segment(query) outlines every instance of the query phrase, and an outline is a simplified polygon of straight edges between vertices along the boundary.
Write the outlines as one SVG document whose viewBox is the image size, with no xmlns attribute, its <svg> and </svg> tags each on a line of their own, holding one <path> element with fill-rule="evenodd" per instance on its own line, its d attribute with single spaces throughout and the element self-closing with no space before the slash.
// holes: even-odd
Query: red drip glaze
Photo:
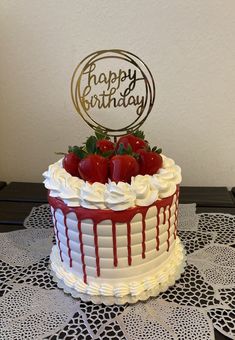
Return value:
<svg viewBox="0 0 235 340">
<path fill-rule="evenodd" d="M 146 225 L 145 218 L 146 220 L 146 215 L 142 214 L 142 258 L 145 258 L 146 244 L 145 245 L 146 236 L 145 231 L 146 233 Z"/>
<path fill-rule="evenodd" d="M 117 255 L 117 250 L 116 235 L 116 226 L 115 222 L 112 221 L 112 229 L 113 245 L 113 259 L 114 267 L 117 267 L 118 262 Z"/>
<path fill-rule="evenodd" d="M 59 209 L 66 215 L 72 212 L 75 213 L 78 220 L 91 219 L 94 223 L 98 224 L 105 220 L 110 220 L 116 223 L 126 223 L 131 221 L 135 215 L 139 213 L 142 215 L 146 215 L 149 208 L 153 206 L 157 206 L 159 212 L 161 208 L 165 208 L 168 205 L 172 205 L 173 196 L 156 201 L 152 205 L 148 206 L 137 206 L 121 211 L 116 211 L 108 209 L 88 209 L 81 207 L 70 207 L 65 204 L 60 198 L 51 197 L 49 196 L 48 200 L 50 205 L 55 209 Z"/>
<path fill-rule="evenodd" d="M 83 246 L 82 235 L 81 224 L 81 220 L 79 220 L 78 223 L 79 239 L 80 246 L 81 258 L 82 265 L 83 271 L 83 279 L 84 283 L 87 283 L 87 279 L 86 268 L 84 256 Z"/>
<path fill-rule="evenodd" d="M 166 206 L 164 207 L 163 216 L 164 216 L 163 220 L 163 224 L 167 223 L 166 222 Z"/>
<path fill-rule="evenodd" d="M 174 228 L 174 238 L 175 240 L 177 235 L 178 219 L 178 208 L 179 202 L 178 200 L 179 196 L 179 192 L 177 192 L 176 195 L 177 196 L 175 206 L 176 204 L 175 214 L 174 212 L 175 217 Z"/>
<path fill-rule="evenodd" d="M 128 258 L 128 265 L 130 266 L 132 262 L 131 251 L 131 225 L 129 220 L 127 223 L 127 242 Z"/>
<path fill-rule="evenodd" d="M 177 208 L 176 221 L 176 233 L 177 235 L 178 225 L 178 219 L 179 209 L 178 211 L 179 202 L 177 198 Z M 179 196 L 178 195 L 178 197 L 179 197 Z"/>
<path fill-rule="evenodd" d="M 176 239 L 177 230 L 176 227 L 177 218 L 176 213 L 177 209 L 177 205 L 176 204 L 176 209 L 174 213 L 175 220 L 174 223 L 174 239 Z"/>
<path fill-rule="evenodd" d="M 167 242 L 167 251 L 169 251 L 170 245 L 170 225 L 171 211 L 169 206 L 169 212 L 168 223 L 168 227 L 167 231 L 168 235 Z"/>
<path fill-rule="evenodd" d="M 156 233 L 156 250 L 159 251 L 159 213 L 157 213 L 157 218 Z"/>
<path fill-rule="evenodd" d="M 81 221 L 85 219 L 89 219 L 93 221 L 94 238 L 95 246 L 96 262 L 96 266 L 97 276 L 100 276 L 100 263 L 98 248 L 98 242 L 97 225 L 104 220 L 111 220 L 112 224 L 123 223 L 127 223 L 127 234 L 128 242 L 127 246 L 128 250 L 128 263 L 130 266 L 132 261 L 131 254 L 131 227 L 130 223 L 134 216 L 139 213 L 143 216 L 146 216 L 147 212 L 150 207 L 155 206 L 159 212 L 162 207 L 164 210 L 164 223 L 166 222 L 165 209 L 167 205 L 171 206 L 175 193 L 177 196 L 179 189 L 178 185 L 176 191 L 172 196 L 156 201 L 152 205 L 145 207 L 136 206 L 122 211 L 115 211 L 108 209 L 88 209 L 81 207 L 69 207 L 59 198 L 52 197 L 48 196 L 49 203 L 53 208 L 55 212 L 59 208 L 65 216 L 66 215 L 72 212 L 75 213 L 78 221 Z M 82 255 L 83 259 L 83 270 L 84 280 L 85 284 L 86 277 L 85 268 L 84 255 Z M 156 249 L 159 250 L 159 244 L 158 236 L 156 236 L 156 243 L 157 241 Z M 80 247 L 82 239 L 79 235 Z M 60 243 L 58 237 L 58 247 Z M 110 228 L 110 226 L 108 225 L 105 227 Z M 145 227 L 142 228 L 145 230 Z M 117 260 L 118 263 L 118 257 Z"/>
<path fill-rule="evenodd" d="M 93 225 L 94 241 L 95 248 L 96 262 L 96 269 L 97 275 L 99 278 L 100 274 L 100 262 L 99 257 L 98 240 L 97 227 L 97 223 L 94 223 Z"/>
<path fill-rule="evenodd" d="M 176 233 L 177 235 L 178 227 L 178 212 L 177 214 L 176 227 Z"/>
<path fill-rule="evenodd" d="M 72 267 L 72 262 L 71 251 L 69 239 L 68 233 L 68 229 L 66 219 L 66 215 L 64 215 L 64 219 L 65 231 L 67 240 L 68 254 L 70 261 L 70 267 Z"/>
<path fill-rule="evenodd" d="M 55 223 L 54 224 L 56 231 L 57 242 L 60 253 L 60 257 L 62 262 L 63 262 L 62 253 L 60 245 L 60 241 L 58 231 L 57 225 L 57 221 L 55 213 L 56 213 L 56 209 L 54 208 L 53 214 Z"/>
</svg>

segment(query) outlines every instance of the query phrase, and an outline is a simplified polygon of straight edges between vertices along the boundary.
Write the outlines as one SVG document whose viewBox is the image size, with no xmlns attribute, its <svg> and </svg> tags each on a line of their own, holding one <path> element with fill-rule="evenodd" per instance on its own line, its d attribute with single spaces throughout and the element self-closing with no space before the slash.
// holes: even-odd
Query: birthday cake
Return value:
<svg viewBox="0 0 235 340">
<path fill-rule="evenodd" d="M 157 147 L 151 148 L 141 132 L 125 134 L 115 144 L 99 130 L 94 136 L 90 136 L 83 147 L 70 147 L 68 153 L 56 163 L 52 164 L 44 174 L 44 183 L 48 191 L 48 198 L 52 213 L 56 243 L 53 247 L 50 259 L 52 272 L 59 285 L 74 296 L 103 297 L 103 299 L 113 297 L 116 303 L 132 302 L 157 295 L 175 283 L 182 273 L 185 263 L 184 249 L 177 235 L 178 215 L 179 185 L 181 181 L 181 170 L 173 160 L 163 155 Z"/>
</svg>

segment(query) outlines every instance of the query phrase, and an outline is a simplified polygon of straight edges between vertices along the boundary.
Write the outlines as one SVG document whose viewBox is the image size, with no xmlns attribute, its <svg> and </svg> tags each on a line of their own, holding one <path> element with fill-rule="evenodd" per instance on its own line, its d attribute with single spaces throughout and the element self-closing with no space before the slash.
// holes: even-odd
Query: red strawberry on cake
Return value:
<svg viewBox="0 0 235 340">
<path fill-rule="evenodd" d="M 63 166 L 66 171 L 73 176 L 79 176 L 78 171 L 78 165 L 81 159 L 79 155 L 79 148 L 76 146 L 73 147 L 69 146 L 68 151 L 67 155 L 66 153 L 63 159 Z"/>
<path fill-rule="evenodd" d="M 140 149 L 145 149 L 148 145 L 148 144 L 144 139 L 145 137 L 143 132 L 141 131 L 135 131 L 137 132 L 130 133 L 121 137 L 118 141 L 116 149 L 119 149 L 121 143 L 122 145 L 123 143 L 124 148 L 128 149 L 128 145 L 130 145 L 133 152 L 137 152 Z"/>
<path fill-rule="evenodd" d="M 163 164 L 163 160 L 160 154 L 161 153 L 161 149 L 153 148 L 152 151 L 150 150 L 141 149 L 136 152 L 139 154 L 139 163 L 140 169 L 139 173 L 142 175 L 152 175 L 156 174 Z"/>
<path fill-rule="evenodd" d="M 129 143 L 125 149 L 124 144 L 120 143 L 119 143 L 119 147 L 116 152 L 116 155 L 114 156 L 110 159 L 109 168 L 110 180 L 116 182 L 125 182 L 130 183 L 133 176 L 137 176 L 139 173 L 139 165 L 137 161 L 134 157 L 133 155 L 131 145 L 130 147 Z"/>
<path fill-rule="evenodd" d="M 131 179 L 131 177 L 136 176 L 138 175 L 139 171 L 139 167 L 138 163 L 134 157 L 129 155 L 116 155 L 111 158 L 110 163 L 110 180 L 116 182 L 116 183 L 121 181 L 124 182 L 130 183 Z"/>
<path fill-rule="evenodd" d="M 78 171 L 82 179 L 89 182 L 90 183 L 99 182 L 104 184 L 107 183 L 108 177 L 108 160 L 100 155 L 92 154 L 90 155 L 80 161 L 78 165 Z"/>
<path fill-rule="evenodd" d="M 103 154 L 104 154 L 111 151 L 113 154 L 115 149 L 114 143 L 109 140 L 103 139 L 100 140 L 98 140 L 96 144 L 98 150 Z"/>
</svg>

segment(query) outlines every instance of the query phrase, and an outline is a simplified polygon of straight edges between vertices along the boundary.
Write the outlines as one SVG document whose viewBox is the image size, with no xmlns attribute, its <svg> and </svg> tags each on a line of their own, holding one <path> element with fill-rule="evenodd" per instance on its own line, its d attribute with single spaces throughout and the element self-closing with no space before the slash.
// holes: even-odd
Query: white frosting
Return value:
<svg viewBox="0 0 235 340">
<path fill-rule="evenodd" d="M 131 186 L 133 190 L 135 193 L 135 204 L 139 206 L 148 206 L 150 205 L 157 200 L 159 196 L 159 192 L 158 188 L 154 185 L 154 177 L 152 176 L 147 175 L 143 176 L 142 175 L 138 175 L 138 176 L 132 178 Z"/>
<path fill-rule="evenodd" d="M 133 189 L 128 183 L 120 182 L 117 183 L 109 181 L 109 183 L 105 185 L 105 196 L 104 194 L 105 203 L 106 207 L 113 210 L 124 210 L 135 206 L 136 196 L 136 195 Z"/>
<path fill-rule="evenodd" d="M 110 181 L 106 184 L 102 184 L 97 182 L 90 184 L 77 177 L 72 176 L 63 168 L 61 160 L 49 166 L 48 170 L 43 173 L 45 186 L 50 192 L 50 196 L 55 197 L 60 197 L 67 205 L 72 207 L 81 206 L 90 209 L 103 209 L 107 208 L 118 211 L 127 209 L 134 206 L 149 206 L 158 199 L 160 199 L 171 196 L 176 191 L 176 187 L 181 181 L 181 168 L 175 164 L 174 160 L 162 155 L 163 161 L 163 167 L 158 172 L 152 176 L 147 175 L 132 177 L 131 184 L 120 182 L 116 183 Z"/>
<path fill-rule="evenodd" d="M 105 203 L 104 202 L 104 185 L 101 183 L 96 182 L 92 184 L 90 184 L 87 182 L 83 182 L 83 184 L 80 191 L 80 205 L 85 208 L 92 209 L 105 209 L 106 207 Z"/>
</svg>

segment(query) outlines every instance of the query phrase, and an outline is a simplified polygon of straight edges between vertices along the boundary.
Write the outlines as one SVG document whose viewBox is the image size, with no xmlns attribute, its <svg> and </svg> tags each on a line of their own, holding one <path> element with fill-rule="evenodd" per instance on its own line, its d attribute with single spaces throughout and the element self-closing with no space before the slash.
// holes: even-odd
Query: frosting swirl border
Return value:
<svg viewBox="0 0 235 340">
<path fill-rule="evenodd" d="M 77 177 L 72 176 L 62 167 L 62 159 L 49 166 L 48 170 L 43 173 L 45 187 L 50 190 L 50 197 L 59 197 L 67 206 L 72 207 L 81 206 L 88 209 L 110 209 L 116 211 L 120 211 L 137 206 L 148 206 L 157 200 L 171 196 L 176 190 L 177 185 L 179 185 L 182 179 L 181 174 L 181 168 L 175 164 L 174 160 L 162 155 L 163 161 L 163 166 L 155 175 L 139 175 L 132 177 L 131 184 L 120 182 L 116 183 L 111 181 L 105 184 L 96 182 L 92 184 Z"/>
</svg>

